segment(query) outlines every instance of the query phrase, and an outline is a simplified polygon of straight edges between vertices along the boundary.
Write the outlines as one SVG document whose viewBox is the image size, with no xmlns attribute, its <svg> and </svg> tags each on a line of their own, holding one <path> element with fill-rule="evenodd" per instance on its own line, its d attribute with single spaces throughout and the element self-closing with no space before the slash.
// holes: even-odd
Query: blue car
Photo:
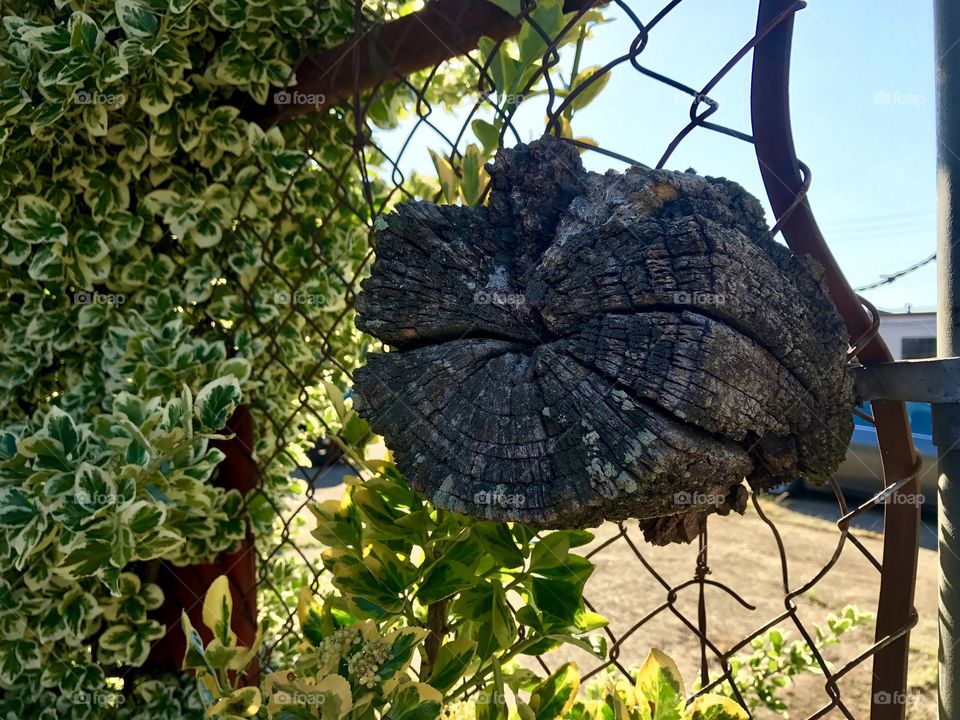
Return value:
<svg viewBox="0 0 960 720">
<path fill-rule="evenodd" d="M 866 499 L 883 489 L 883 472 L 876 431 L 873 425 L 855 414 L 854 419 L 855 425 L 845 459 L 834 476 L 849 501 Z M 928 403 L 907 402 L 906 406 L 910 421 L 914 444 L 923 459 L 921 474 L 922 509 L 926 512 L 935 512 L 937 500 L 937 450 L 932 439 L 932 418 L 931 407 Z M 832 492 L 829 485 L 818 487 L 800 480 L 789 487 L 791 494 L 807 488 Z M 866 402 L 861 409 L 867 414 L 871 413 L 870 404 Z"/>
</svg>

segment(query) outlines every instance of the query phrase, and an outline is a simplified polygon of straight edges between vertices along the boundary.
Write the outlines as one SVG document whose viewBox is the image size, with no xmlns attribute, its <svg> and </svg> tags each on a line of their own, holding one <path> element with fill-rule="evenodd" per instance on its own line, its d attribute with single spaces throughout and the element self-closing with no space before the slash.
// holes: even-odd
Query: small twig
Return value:
<svg viewBox="0 0 960 720">
<path fill-rule="evenodd" d="M 446 622 L 449 599 L 444 599 L 428 605 L 428 614 L 427 625 L 430 633 L 424 642 L 425 654 L 420 670 L 420 681 L 425 681 L 433 672 L 440 647 L 447 630 Z"/>
</svg>

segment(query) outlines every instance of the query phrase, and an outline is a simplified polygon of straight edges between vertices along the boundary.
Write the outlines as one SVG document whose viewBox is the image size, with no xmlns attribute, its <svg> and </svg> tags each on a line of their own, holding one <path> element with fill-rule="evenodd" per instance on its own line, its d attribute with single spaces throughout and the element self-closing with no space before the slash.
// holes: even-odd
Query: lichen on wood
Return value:
<svg viewBox="0 0 960 720">
<path fill-rule="evenodd" d="M 847 343 L 843 325 L 826 292 L 818 265 L 771 240 L 760 203 L 732 181 L 637 166 L 603 175 L 584 171 L 577 151 L 563 141 L 545 138 L 501 152 L 489 168 L 492 186 L 487 206 L 471 208 L 410 201 L 377 225 L 376 261 L 357 301 L 357 326 L 393 348 L 371 356 L 355 377 L 355 407 L 386 440 L 410 485 L 442 508 L 498 520 L 519 520 L 544 528 L 593 526 L 605 520 L 639 519 L 650 541 L 692 540 L 707 512 L 744 511 L 744 481 L 762 490 L 803 475 L 815 480 L 826 478 L 842 460 L 852 428 L 853 390 L 845 369 Z"/>
</svg>

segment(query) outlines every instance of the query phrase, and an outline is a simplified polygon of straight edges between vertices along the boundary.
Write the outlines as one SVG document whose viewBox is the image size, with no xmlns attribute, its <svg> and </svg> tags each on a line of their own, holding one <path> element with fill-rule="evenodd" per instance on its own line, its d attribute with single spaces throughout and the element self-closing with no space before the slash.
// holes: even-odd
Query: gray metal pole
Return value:
<svg viewBox="0 0 960 720">
<path fill-rule="evenodd" d="M 935 0 L 935 43 L 937 80 L 938 286 L 937 331 L 938 358 L 960 356 L 960 252 L 954 252 L 960 236 L 960 4 L 955 0 Z M 939 455 L 939 500 L 938 539 L 940 572 L 939 579 L 939 720 L 960 720 L 960 403 L 938 403 L 933 406 L 933 432 Z"/>
</svg>

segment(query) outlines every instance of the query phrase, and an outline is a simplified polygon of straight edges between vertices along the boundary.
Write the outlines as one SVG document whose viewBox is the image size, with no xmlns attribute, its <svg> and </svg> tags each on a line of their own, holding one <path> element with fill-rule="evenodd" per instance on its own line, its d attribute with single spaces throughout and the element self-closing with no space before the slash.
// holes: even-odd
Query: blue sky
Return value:
<svg viewBox="0 0 960 720">
<path fill-rule="evenodd" d="M 794 132 L 798 156 L 814 170 L 810 201 L 829 244 L 853 286 L 864 285 L 925 258 L 935 250 L 935 112 L 932 2 L 812 0 L 796 18 L 791 95 Z M 611 80 L 600 96 L 574 119 L 574 134 L 593 137 L 604 147 L 653 165 L 687 118 L 690 98 L 647 78 L 625 63 L 613 70 Z M 649 45 L 639 58 L 643 65 L 700 88 L 753 33 L 757 3 L 749 0 L 685 0 L 651 33 Z M 763 189 L 752 148 L 746 143 L 698 128 L 681 145 L 666 167 L 727 176 L 763 199 Z M 895 282 L 863 294 L 883 309 L 932 309 L 936 299 L 935 263 Z M 720 111 L 710 119 L 749 133 L 749 55 L 710 95 L 720 102 Z M 614 21 L 597 29 L 586 48 L 582 66 L 602 64 L 627 51 L 637 29 L 618 8 L 609 12 Z M 443 151 L 440 139 L 418 130 L 418 142 L 408 150 L 401 167 L 429 169 L 426 145 Z M 518 125 L 526 130 L 526 140 L 537 136 L 542 128 L 543 108 L 530 101 L 518 115 Z M 619 164 L 592 152 L 583 158 L 590 169 L 601 171 Z M 662 3 L 634 2 L 630 5 L 646 22 Z M 458 127 L 463 118 L 435 118 L 442 127 Z M 386 144 L 396 148 L 399 132 Z"/>
</svg>

